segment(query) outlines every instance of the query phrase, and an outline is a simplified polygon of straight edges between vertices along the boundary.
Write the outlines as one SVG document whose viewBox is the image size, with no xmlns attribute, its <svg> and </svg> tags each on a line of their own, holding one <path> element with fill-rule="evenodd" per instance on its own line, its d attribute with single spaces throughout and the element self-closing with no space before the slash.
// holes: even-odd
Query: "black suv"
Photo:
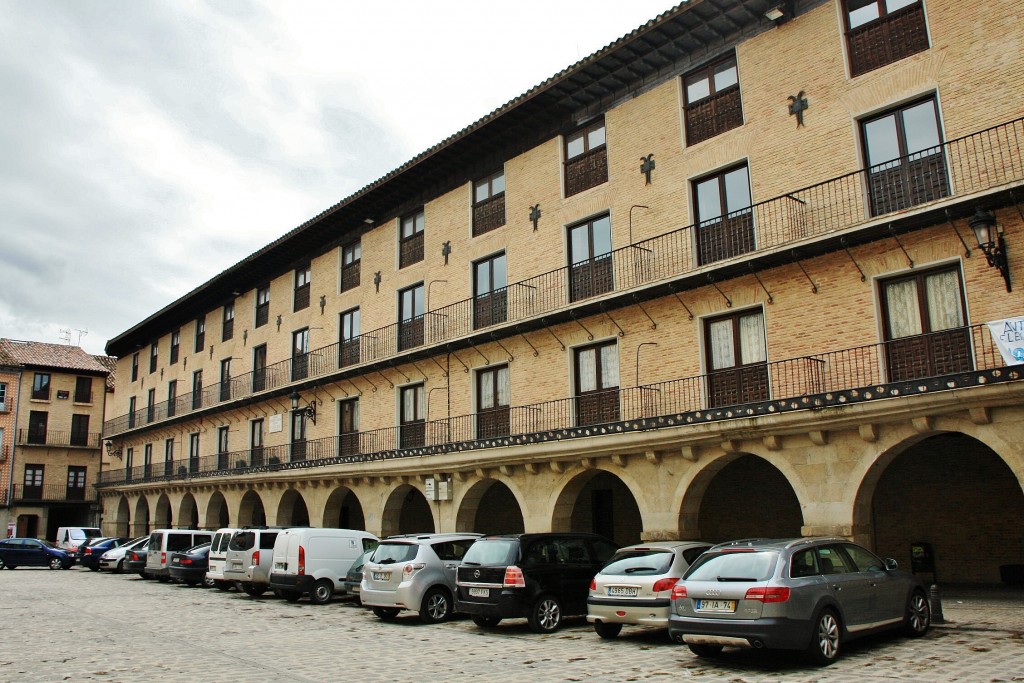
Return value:
<svg viewBox="0 0 1024 683">
<path fill-rule="evenodd" d="M 526 617 L 532 630 L 541 633 L 553 631 L 558 627 L 563 616 L 584 615 L 587 611 L 586 602 L 590 583 L 594 576 L 618 549 L 618 545 L 606 538 L 593 533 L 537 533 L 489 536 L 478 539 L 468 550 L 457 571 L 456 611 L 469 614 L 478 626 L 495 626 L 504 618 Z"/>
</svg>

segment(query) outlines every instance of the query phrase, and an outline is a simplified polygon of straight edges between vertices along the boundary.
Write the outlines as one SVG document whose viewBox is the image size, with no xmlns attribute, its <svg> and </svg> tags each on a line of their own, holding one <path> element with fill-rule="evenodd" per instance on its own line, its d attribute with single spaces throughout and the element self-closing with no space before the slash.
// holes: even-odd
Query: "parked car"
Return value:
<svg viewBox="0 0 1024 683">
<path fill-rule="evenodd" d="M 152 532 L 144 571 L 149 576 L 153 577 L 162 582 L 169 581 L 168 561 L 172 554 L 212 540 L 212 534 L 207 531 L 180 529 L 159 529 Z"/>
<path fill-rule="evenodd" d="M 125 563 L 128 551 L 141 546 L 148 541 L 148 536 L 143 536 L 128 541 L 116 547 L 107 550 L 100 555 L 99 564 L 100 570 L 110 571 L 114 573 L 121 573 L 125 568 Z"/>
<path fill-rule="evenodd" d="M 930 626 L 930 611 L 923 583 L 914 575 L 898 570 L 896 560 L 882 560 L 868 550 L 841 538 L 803 538 L 788 540 L 747 540 L 717 545 L 696 560 L 672 591 L 673 608 L 669 623 L 670 635 L 679 642 L 685 642 L 697 656 L 717 656 L 725 646 L 802 650 L 812 662 L 823 666 L 834 662 L 844 641 L 885 629 L 902 628 L 908 636 L 922 637 Z"/>
<path fill-rule="evenodd" d="M 130 550 L 126 551 L 123 566 L 123 571 L 138 573 L 140 577 L 144 579 L 149 578 L 145 572 L 145 568 L 148 557 L 148 549 L 151 537 L 147 536 L 142 544 L 135 546 Z"/>
<path fill-rule="evenodd" d="M 221 528 L 216 531 L 212 539 L 210 552 L 208 558 L 207 578 L 212 580 L 217 588 L 224 590 L 228 590 L 234 586 L 234 582 L 225 579 L 223 574 L 226 562 L 226 557 L 230 540 L 241 529 L 233 528 Z"/>
<path fill-rule="evenodd" d="M 478 540 L 469 550 L 458 569 L 456 611 L 470 614 L 477 625 L 483 627 L 495 626 L 504 618 L 526 617 L 531 629 L 539 633 L 555 631 L 565 616 L 586 614 L 588 592 L 592 578 L 619 548 L 614 542 L 597 534 L 576 532 L 489 536 Z"/>
<path fill-rule="evenodd" d="M 343 585 L 343 590 L 338 592 L 343 595 L 353 596 L 358 604 L 362 604 L 360 596 L 360 585 L 362 580 L 364 567 L 366 563 L 372 555 L 375 548 L 366 551 L 353 563 L 346 575 Z"/>
<path fill-rule="evenodd" d="M 19 566 L 47 566 L 51 569 L 69 569 L 73 563 L 73 558 L 69 553 L 48 541 L 32 538 L 9 538 L 0 540 L 0 569 L 6 568 L 12 570 Z"/>
<path fill-rule="evenodd" d="M 100 560 L 102 555 L 109 550 L 120 546 L 131 539 L 117 537 L 99 537 L 90 539 L 78 547 L 75 556 L 75 561 L 79 564 L 93 571 L 100 571 Z"/>
<path fill-rule="evenodd" d="M 211 546 L 211 542 L 206 542 L 180 552 L 172 553 L 168 566 L 168 570 L 171 580 L 180 582 L 190 586 L 202 584 L 207 587 L 213 587 L 213 580 L 207 578 L 208 558 Z"/>
<path fill-rule="evenodd" d="M 269 589 L 270 570 L 273 563 L 273 548 L 278 535 L 286 527 L 262 527 L 246 527 L 234 534 L 229 541 L 223 573 L 224 580 L 235 582 L 238 587 L 250 596 L 260 596 Z"/>
<path fill-rule="evenodd" d="M 416 610 L 424 623 L 435 623 L 447 620 L 453 611 L 456 571 L 460 562 L 479 535 L 468 533 L 398 535 L 382 541 L 365 565 L 360 588 L 360 597 L 363 605 L 371 607 L 377 618 L 392 619 L 403 609 Z"/>
<path fill-rule="evenodd" d="M 54 544 L 58 547 L 64 549 L 73 557 L 79 546 L 86 542 L 88 539 L 101 537 L 102 533 L 99 528 L 91 527 L 59 527 L 56 536 Z"/>
<path fill-rule="evenodd" d="M 692 541 L 664 541 L 639 544 L 619 549 L 591 581 L 587 603 L 587 620 L 592 623 L 597 634 L 603 638 L 615 638 L 620 632 L 623 625 L 637 625 L 667 628 L 670 610 L 672 589 L 687 569 L 712 544 Z"/>
</svg>

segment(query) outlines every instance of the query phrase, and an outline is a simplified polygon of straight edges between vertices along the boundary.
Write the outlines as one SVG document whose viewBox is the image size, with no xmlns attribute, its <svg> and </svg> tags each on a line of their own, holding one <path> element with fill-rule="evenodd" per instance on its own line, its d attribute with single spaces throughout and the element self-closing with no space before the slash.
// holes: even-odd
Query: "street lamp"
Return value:
<svg viewBox="0 0 1024 683">
<path fill-rule="evenodd" d="M 112 440 L 105 440 L 105 446 L 106 450 L 109 457 L 115 457 L 120 459 L 122 454 L 122 449 L 119 447 L 115 447 Z"/>
<path fill-rule="evenodd" d="M 291 408 L 293 412 L 301 411 L 303 417 L 309 420 L 312 424 L 316 425 L 316 404 L 317 402 L 315 398 L 305 407 L 300 409 L 299 402 L 301 397 L 297 390 L 294 390 L 289 396 L 291 403 Z"/>
<path fill-rule="evenodd" d="M 1008 260 L 1002 226 L 998 224 L 995 215 L 988 211 L 978 207 L 975 213 L 969 220 L 969 224 L 976 237 L 979 247 L 985 254 L 989 266 L 994 267 L 999 271 L 1005 281 L 1007 293 L 1012 291 L 1009 270 Z"/>
</svg>

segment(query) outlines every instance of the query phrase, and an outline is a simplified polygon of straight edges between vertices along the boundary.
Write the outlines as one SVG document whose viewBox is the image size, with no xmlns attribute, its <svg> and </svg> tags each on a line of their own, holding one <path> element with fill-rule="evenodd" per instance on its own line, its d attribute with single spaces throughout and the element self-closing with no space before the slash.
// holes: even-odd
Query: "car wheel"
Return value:
<svg viewBox="0 0 1024 683">
<path fill-rule="evenodd" d="M 534 605 L 528 617 L 528 622 L 530 627 L 534 632 L 541 633 L 552 632 L 557 629 L 560 624 L 562 615 L 561 607 L 557 599 L 551 596 L 542 596 Z"/>
<path fill-rule="evenodd" d="M 7 566 L 2 558 L 0 558 L 0 570 L 1 570 L 8 567 Z"/>
<path fill-rule="evenodd" d="M 138 575 L 143 579 L 148 579 L 148 577 L 146 573 L 144 572 L 138 572 Z"/>
<path fill-rule="evenodd" d="M 96 572 L 100 571 L 100 567 L 98 566 L 91 566 L 89 567 L 90 571 Z"/>
<path fill-rule="evenodd" d="M 311 601 L 316 604 L 325 604 L 331 601 L 334 594 L 334 587 L 333 582 L 328 579 L 319 579 L 314 585 L 310 595 Z"/>
<path fill-rule="evenodd" d="M 451 598 L 447 591 L 442 588 L 435 587 L 427 592 L 422 600 L 421 607 L 419 614 L 422 621 L 429 624 L 443 622 L 450 616 L 452 604 Z"/>
<path fill-rule="evenodd" d="M 115 573 L 119 574 L 123 572 L 123 559 L 116 564 L 113 570 L 113 573 Z"/>
<path fill-rule="evenodd" d="M 267 591 L 267 587 L 261 584 L 254 584 L 250 582 L 240 582 L 239 584 L 244 593 L 252 597 L 258 597 Z"/>
<path fill-rule="evenodd" d="M 52 570 L 57 570 L 62 568 L 64 563 L 60 558 L 54 557 L 49 560 L 48 567 Z"/>
<path fill-rule="evenodd" d="M 472 620 L 478 627 L 485 628 L 495 627 L 501 622 L 502 618 L 493 616 L 485 616 L 473 615 Z"/>
<path fill-rule="evenodd" d="M 712 658 L 717 656 L 722 652 L 723 647 L 719 645 L 703 644 L 687 644 L 690 650 L 695 656 L 706 658 Z"/>
<path fill-rule="evenodd" d="M 301 599 L 302 593 L 298 591 L 279 591 L 279 596 L 286 600 L 286 601 L 290 603 L 294 603 Z"/>
<path fill-rule="evenodd" d="M 397 608 L 373 607 L 372 610 L 373 614 L 379 618 L 386 621 L 394 619 L 398 614 L 400 610 Z"/>
<path fill-rule="evenodd" d="M 907 612 L 904 623 L 904 629 L 905 634 L 911 637 L 920 637 L 926 634 L 930 626 L 930 606 L 926 597 L 920 590 L 916 590 L 911 596 L 907 606 Z"/>
<path fill-rule="evenodd" d="M 815 664 L 824 666 L 833 663 L 839 655 L 842 628 L 838 617 L 832 609 L 826 609 L 819 614 L 816 620 L 811 640 L 805 653 L 809 661 Z"/>
<path fill-rule="evenodd" d="M 211 578 L 204 577 L 202 581 L 202 586 L 205 588 L 212 588 L 216 586 L 218 582 Z"/>
<path fill-rule="evenodd" d="M 594 621 L 594 629 L 598 636 L 604 639 L 613 639 L 617 637 L 621 631 L 622 627 L 622 624 Z"/>
</svg>

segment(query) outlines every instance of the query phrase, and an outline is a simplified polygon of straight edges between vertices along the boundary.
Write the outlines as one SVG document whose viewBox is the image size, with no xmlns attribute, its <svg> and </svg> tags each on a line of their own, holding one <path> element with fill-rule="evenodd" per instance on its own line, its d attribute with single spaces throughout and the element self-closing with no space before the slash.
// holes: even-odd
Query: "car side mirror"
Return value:
<svg viewBox="0 0 1024 683">
<path fill-rule="evenodd" d="M 887 571 L 890 571 L 898 569 L 898 563 L 895 559 L 891 558 L 885 558 L 885 567 Z"/>
</svg>

